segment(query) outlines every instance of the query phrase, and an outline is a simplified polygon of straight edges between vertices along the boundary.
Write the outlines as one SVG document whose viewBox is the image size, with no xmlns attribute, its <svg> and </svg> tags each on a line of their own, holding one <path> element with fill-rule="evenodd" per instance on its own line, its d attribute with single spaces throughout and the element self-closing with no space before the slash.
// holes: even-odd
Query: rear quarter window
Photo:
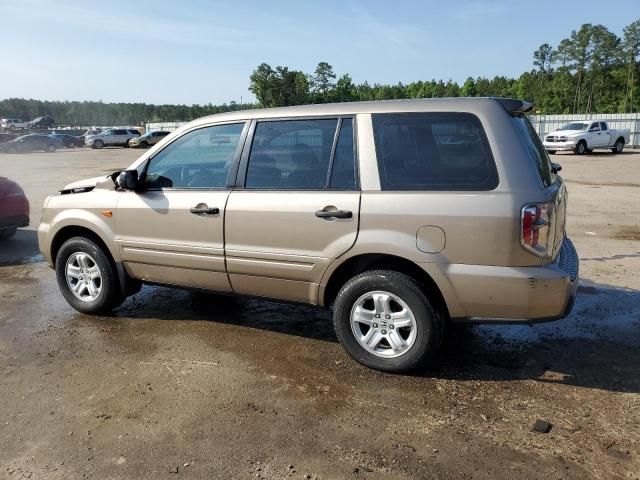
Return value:
<svg viewBox="0 0 640 480">
<path fill-rule="evenodd" d="M 545 149 L 537 134 L 529 121 L 526 117 L 513 117 L 513 121 L 516 127 L 516 130 L 524 147 L 537 168 L 540 178 L 545 187 L 550 186 L 555 181 L 555 177 L 551 169 L 551 162 Z"/>
<path fill-rule="evenodd" d="M 446 190 L 479 191 L 496 189 L 499 181 L 496 166 L 482 124 L 476 116 L 468 113 L 415 113 L 373 114 L 374 133 L 382 190 Z"/>
</svg>

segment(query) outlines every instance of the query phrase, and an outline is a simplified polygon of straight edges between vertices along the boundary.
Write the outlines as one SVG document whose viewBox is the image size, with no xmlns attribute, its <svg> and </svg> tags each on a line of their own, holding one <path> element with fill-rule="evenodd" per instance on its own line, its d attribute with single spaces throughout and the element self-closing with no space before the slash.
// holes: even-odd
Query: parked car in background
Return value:
<svg viewBox="0 0 640 480">
<path fill-rule="evenodd" d="M 54 133 L 49 136 L 57 140 L 66 148 L 70 148 L 81 147 L 85 146 L 84 138 L 82 135 L 78 136 L 69 135 L 67 134 Z"/>
<path fill-rule="evenodd" d="M 608 123 L 602 121 L 582 120 L 568 123 L 558 130 L 546 135 L 543 144 L 548 153 L 554 154 L 558 151 L 572 151 L 577 154 L 580 155 L 593 151 L 595 149 L 609 149 L 615 153 L 621 153 L 626 145 L 630 140 L 630 129 L 610 129 Z"/>
<path fill-rule="evenodd" d="M 123 146 L 128 147 L 128 143 L 130 139 L 140 136 L 140 132 L 134 129 L 120 128 L 111 128 L 100 132 L 100 133 L 93 135 L 87 135 L 85 138 L 85 142 L 87 146 L 91 146 L 93 148 L 100 149 L 106 146 Z"/>
<path fill-rule="evenodd" d="M 16 233 L 17 228 L 25 227 L 29 225 L 29 203 L 22 188 L 15 182 L 5 177 L 0 177 L 0 240 L 8 239 Z"/>
<path fill-rule="evenodd" d="M 337 338 L 355 360 L 375 369 L 398 372 L 428 364 L 440 346 L 449 322 L 526 323 L 564 318 L 572 308 L 578 285 L 578 256 L 565 231 L 567 190 L 525 114 L 532 105 L 516 99 L 460 98 L 325 104 L 227 113 L 205 117 L 183 126 L 157 148 L 142 155 L 125 171 L 70 184 L 46 199 L 37 235 L 44 258 L 55 270 L 60 291 L 71 306 L 84 313 L 99 314 L 111 310 L 147 282 L 296 301 L 332 308 Z"/>
<path fill-rule="evenodd" d="M 43 128 L 50 128 L 55 125 L 55 121 L 53 117 L 49 116 L 44 116 L 42 117 L 38 117 L 27 123 L 27 127 L 32 129 Z"/>
<path fill-rule="evenodd" d="M 170 134 L 172 132 L 164 131 L 156 131 L 152 132 L 149 132 L 139 137 L 133 138 L 129 140 L 129 147 L 135 147 L 148 148 L 148 147 L 156 144 L 163 138 Z"/>
<path fill-rule="evenodd" d="M 3 131 L 22 130 L 27 128 L 27 123 L 20 119 L 3 119 L 0 125 L 2 127 Z"/>
<path fill-rule="evenodd" d="M 0 152 L 9 153 L 23 153 L 37 151 L 54 152 L 63 145 L 56 139 L 44 134 L 28 134 L 17 138 L 6 143 L 0 144 Z"/>
<path fill-rule="evenodd" d="M 18 135 L 9 133 L 0 133 L 0 144 L 5 143 L 9 141 L 13 140 L 18 137 Z"/>
</svg>

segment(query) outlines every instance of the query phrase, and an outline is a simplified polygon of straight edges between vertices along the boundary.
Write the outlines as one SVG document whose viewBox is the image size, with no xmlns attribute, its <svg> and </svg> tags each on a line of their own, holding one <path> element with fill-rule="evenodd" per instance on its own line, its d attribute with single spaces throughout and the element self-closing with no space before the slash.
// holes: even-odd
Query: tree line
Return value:
<svg viewBox="0 0 640 480">
<path fill-rule="evenodd" d="M 265 62 L 257 67 L 250 77 L 250 88 L 261 106 L 268 107 L 315 103 L 416 98 L 495 96 L 522 98 L 533 102 L 538 112 L 550 114 L 636 112 L 640 111 L 640 75 L 638 71 L 638 58 L 640 54 L 640 18 L 624 28 L 621 38 L 602 25 L 584 24 L 554 47 L 547 43 L 542 44 L 533 54 L 533 68 L 516 78 L 502 76 L 469 78 L 462 84 L 452 81 L 432 80 L 407 83 L 385 84 L 354 83 L 350 75 L 346 73 L 338 77 L 328 63 L 320 62 L 314 72 L 310 74 L 280 66 L 273 68 Z"/>
<path fill-rule="evenodd" d="M 141 103 L 107 103 L 92 101 L 44 101 L 31 99 L 11 98 L 0 101 L 0 118 L 18 118 L 24 120 L 29 120 L 46 115 L 52 115 L 58 125 L 79 125 L 88 126 L 125 125 L 134 126 L 150 122 L 175 121 L 187 121 L 207 115 L 257 107 L 256 105 L 248 104 L 241 105 L 235 102 L 219 105 L 157 105 Z"/>
<path fill-rule="evenodd" d="M 533 54 L 533 68 L 516 78 L 502 76 L 469 78 L 461 84 L 454 81 L 431 80 L 392 84 L 355 83 L 349 74 L 345 73 L 338 77 L 329 63 L 321 61 L 313 73 L 307 73 L 284 66 L 272 67 L 265 63 L 258 66 L 249 77 L 250 89 L 259 103 L 240 105 L 234 102 L 221 105 L 156 105 L 141 103 L 115 103 L 66 101 L 62 102 L 12 98 L 0 101 L 0 117 L 30 119 L 45 115 L 53 115 L 58 124 L 83 125 L 137 125 L 144 122 L 185 121 L 211 114 L 238 110 L 242 108 L 271 107 L 320 103 L 414 98 L 431 98 L 469 96 L 496 96 L 520 98 L 533 102 L 538 113 L 553 114 L 604 113 L 640 112 L 640 18 L 624 28 L 622 38 L 601 25 L 584 24 L 555 46 L 544 42 Z"/>
</svg>

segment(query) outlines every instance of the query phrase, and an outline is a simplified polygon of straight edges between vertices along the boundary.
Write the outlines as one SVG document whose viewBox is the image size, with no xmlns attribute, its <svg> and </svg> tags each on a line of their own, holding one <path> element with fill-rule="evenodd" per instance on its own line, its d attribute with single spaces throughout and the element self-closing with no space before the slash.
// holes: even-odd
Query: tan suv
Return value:
<svg viewBox="0 0 640 480">
<path fill-rule="evenodd" d="M 74 183 L 46 199 L 38 234 L 41 252 L 56 272 L 61 292 L 74 308 L 87 314 L 111 311 L 145 282 L 296 301 L 333 308 L 336 335 L 351 356 L 367 366 L 386 371 L 404 371 L 427 363 L 438 349 L 447 322 L 529 322 L 563 318 L 570 310 L 578 287 L 578 258 L 565 233 L 566 189 L 524 113 L 531 106 L 519 100 L 484 98 L 396 101 L 333 104 L 233 112 L 197 119 L 162 140 L 122 173 Z"/>
</svg>

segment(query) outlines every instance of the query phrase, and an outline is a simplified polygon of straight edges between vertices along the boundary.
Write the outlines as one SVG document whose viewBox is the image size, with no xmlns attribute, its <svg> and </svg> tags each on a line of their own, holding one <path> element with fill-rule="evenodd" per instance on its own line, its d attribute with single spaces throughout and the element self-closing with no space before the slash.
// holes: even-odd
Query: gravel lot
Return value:
<svg viewBox="0 0 640 480">
<path fill-rule="evenodd" d="M 411 376 L 385 375 L 354 364 L 335 341 L 328 312 L 310 307 L 146 287 L 108 318 L 87 317 L 72 310 L 59 294 L 54 274 L 38 257 L 35 233 L 44 197 L 71 181 L 124 168 L 140 153 L 130 149 L 77 149 L 48 154 L 0 155 L 0 173 L 22 184 L 31 202 L 32 226 L 0 246 L 0 478 L 243 478 L 396 479 L 423 478 L 640 478 L 640 154 L 555 155 L 570 192 L 568 231 L 580 254 L 582 283 L 574 312 L 565 320 L 537 326 L 480 326 L 455 328 L 435 369 Z M 553 424 L 549 434 L 531 432 L 537 418 Z"/>
</svg>

